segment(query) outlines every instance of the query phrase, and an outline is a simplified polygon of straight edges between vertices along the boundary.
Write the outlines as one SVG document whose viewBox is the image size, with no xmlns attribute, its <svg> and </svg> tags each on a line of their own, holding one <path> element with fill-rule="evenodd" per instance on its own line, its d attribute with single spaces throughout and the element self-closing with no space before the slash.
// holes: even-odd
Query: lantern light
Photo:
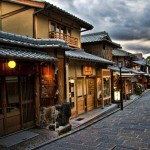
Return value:
<svg viewBox="0 0 150 150">
<path fill-rule="evenodd" d="M 8 62 L 9 69 L 10 68 L 15 68 L 16 66 L 16 62 L 12 60 Z"/>
</svg>

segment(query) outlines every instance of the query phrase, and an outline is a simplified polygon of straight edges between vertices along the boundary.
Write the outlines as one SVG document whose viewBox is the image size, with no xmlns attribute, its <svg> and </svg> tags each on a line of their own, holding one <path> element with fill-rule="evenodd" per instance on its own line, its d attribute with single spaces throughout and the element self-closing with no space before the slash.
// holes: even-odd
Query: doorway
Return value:
<svg viewBox="0 0 150 150">
<path fill-rule="evenodd" d="M 34 123 L 34 87 L 33 89 L 34 84 L 34 80 L 33 76 L 1 76 L 0 79 L 0 135 L 2 135 L 17 131 L 23 128 L 26 128 L 32 126 Z"/>
<path fill-rule="evenodd" d="M 78 78 L 77 81 L 77 110 L 78 114 L 81 114 L 85 112 L 85 104 L 84 89 L 84 78 Z"/>
<path fill-rule="evenodd" d="M 94 109 L 94 105 L 95 101 L 94 99 L 95 95 L 94 97 L 95 93 L 94 90 L 95 86 L 95 82 L 94 78 L 87 78 L 86 81 L 86 93 L 87 93 L 86 97 L 88 97 L 86 99 L 87 103 L 86 101 L 87 107 L 87 111 Z"/>
</svg>

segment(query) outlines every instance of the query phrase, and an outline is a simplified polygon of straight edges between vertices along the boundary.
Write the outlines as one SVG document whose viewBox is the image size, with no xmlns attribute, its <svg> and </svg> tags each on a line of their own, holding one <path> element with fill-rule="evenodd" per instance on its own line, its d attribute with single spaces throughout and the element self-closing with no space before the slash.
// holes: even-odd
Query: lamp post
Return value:
<svg viewBox="0 0 150 150">
<path fill-rule="evenodd" d="M 122 62 L 118 62 L 118 66 L 120 70 L 120 100 L 121 106 L 121 110 L 123 110 L 123 104 L 122 91 L 122 76 L 121 72 L 122 66 Z"/>
</svg>

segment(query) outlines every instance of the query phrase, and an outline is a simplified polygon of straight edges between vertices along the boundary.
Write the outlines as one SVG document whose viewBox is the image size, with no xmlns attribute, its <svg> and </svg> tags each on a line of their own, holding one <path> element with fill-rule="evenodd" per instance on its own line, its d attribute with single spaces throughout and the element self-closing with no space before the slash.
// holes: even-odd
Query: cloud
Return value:
<svg viewBox="0 0 150 150">
<path fill-rule="evenodd" d="M 95 28 L 91 31 L 86 32 L 88 33 L 91 32 L 95 32 L 104 31 L 108 32 L 112 40 L 117 40 L 120 44 L 124 41 L 125 41 L 123 46 L 127 49 L 134 49 L 138 51 L 142 49 L 144 53 L 149 53 L 150 44 L 145 45 L 144 46 L 145 42 L 150 43 L 150 19 L 149 15 L 150 1 L 146 0 L 116 0 L 103 0 L 62 0 L 46 0 L 53 4 L 63 9 L 85 21 L 92 24 Z M 134 44 L 129 41 L 139 41 L 143 42 L 143 44 L 135 43 Z"/>
</svg>

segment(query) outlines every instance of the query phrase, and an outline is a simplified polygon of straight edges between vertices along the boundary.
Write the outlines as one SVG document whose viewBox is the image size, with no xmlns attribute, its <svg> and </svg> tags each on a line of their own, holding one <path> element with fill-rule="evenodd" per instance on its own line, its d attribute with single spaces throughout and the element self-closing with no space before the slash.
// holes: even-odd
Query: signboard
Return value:
<svg viewBox="0 0 150 150">
<path fill-rule="evenodd" d="M 83 66 L 83 75 L 93 75 L 93 70 L 92 66 Z"/>
</svg>

